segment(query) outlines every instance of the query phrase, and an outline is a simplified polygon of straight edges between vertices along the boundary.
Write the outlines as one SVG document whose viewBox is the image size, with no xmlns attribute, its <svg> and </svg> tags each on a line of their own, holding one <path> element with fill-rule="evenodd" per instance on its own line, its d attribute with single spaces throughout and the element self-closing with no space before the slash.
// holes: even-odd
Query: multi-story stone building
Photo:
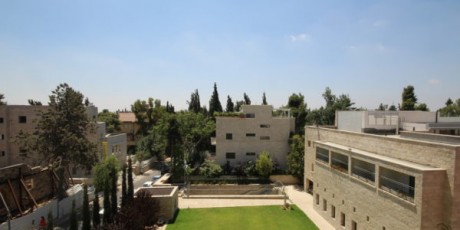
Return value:
<svg viewBox="0 0 460 230">
<path fill-rule="evenodd" d="M 44 112 L 50 107 L 46 106 L 12 105 L 2 105 L 0 108 L 0 168 L 15 164 L 24 163 L 33 166 L 41 165 L 45 166 L 50 162 L 44 162 L 43 158 L 37 154 L 28 152 L 21 148 L 19 144 L 16 140 L 18 135 L 22 132 L 30 134 L 34 132 L 38 119 L 40 119 L 40 112 Z M 125 161 L 127 149 L 126 140 L 126 134 L 106 134 L 105 127 L 105 123 L 101 122 L 96 122 L 96 133 L 88 133 L 88 139 L 99 146 L 99 151 L 98 155 L 99 159 L 103 159 L 104 155 L 111 154 L 115 155 L 121 162 Z M 87 115 L 92 120 L 97 119 L 97 107 L 91 105 L 87 107 Z M 83 176 L 88 175 L 89 171 L 76 169 L 72 167 L 71 171 L 74 176 Z"/>
<path fill-rule="evenodd" d="M 289 144 L 288 142 L 290 134 L 295 131 L 295 124 L 294 119 L 290 114 L 290 110 L 285 110 L 278 116 L 273 116 L 273 107 L 266 105 L 243 105 L 241 113 L 230 116 L 216 116 L 216 137 L 212 139 L 212 143 L 216 145 L 216 150 L 215 159 L 217 163 L 223 165 L 229 162 L 232 167 L 239 166 L 250 160 L 255 160 L 262 151 L 267 151 L 274 162 L 281 168 L 286 168 L 286 158 L 289 151 Z"/>
<path fill-rule="evenodd" d="M 121 132 L 126 133 L 127 137 L 128 153 L 133 154 L 135 154 L 135 151 L 138 139 L 137 136 L 139 129 L 139 125 L 136 121 L 135 113 L 131 112 L 118 112 L 118 117 L 120 121 L 121 125 L 120 126 Z"/>
<path fill-rule="evenodd" d="M 401 132 L 399 136 L 388 136 L 360 133 L 320 127 L 307 127 L 305 139 L 305 189 L 312 194 L 314 199 L 313 208 L 337 229 L 376 229 L 380 230 L 395 229 L 460 229 L 460 137 L 426 133 L 410 132 Z"/>
</svg>

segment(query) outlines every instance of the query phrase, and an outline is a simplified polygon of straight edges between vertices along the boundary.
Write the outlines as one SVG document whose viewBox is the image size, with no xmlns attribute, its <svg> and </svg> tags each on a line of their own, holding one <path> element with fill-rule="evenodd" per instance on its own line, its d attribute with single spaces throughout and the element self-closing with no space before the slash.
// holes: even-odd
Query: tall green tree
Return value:
<svg viewBox="0 0 460 230">
<path fill-rule="evenodd" d="M 334 95 L 329 87 L 326 87 L 326 89 L 322 96 L 325 99 L 326 105 L 325 107 L 321 107 L 318 109 L 312 110 L 307 116 L 307 122 L 312 124 L 323 125 L 334 125 L 335 121 L 335 115 L 336 111 L 341 110 L 352 110 L 353 103 L 348 95 L 342 94 L 338 96 Z"/>
<path fill-rule="evenodd" d="M 128 159 L 127 177 L 127 200 L 128 202 L 132 200 L 134 196 L 134 189 L 133 178 L 132 165 L 132 161 L 130 156 Z"/>
<path fill-rule="evenodd" d="M 115 133 L 120 131 L 121 129 L 121 123 L 119 119 L 117 114 L 109 111 L 110 110 L 104 109 L 103 111 L 98 114 L 98 121 L 103 122 L 106 124 L 106 131 L 109 133 Z"/>
<path fill-rule="evenodd" d="M 155 100 L 149 97 L 147 101 L 143 100 L 136 100 L 132 106 L 131 104 L 131 111 L 136 115 L 136 121 L 140 127 L 138 135 L 143 136 L 148 134 L 148 132 L 165 113 L 166 109 L 164 106 L 161 106 L 161 100 Z"/>
<path fill-rule="evenodd" d="M 262 105 L 267 105 L 267 101 L 265 92 L 263 92 L 262 101 Z"/>
<path fill-rule="evenodd" d="M 287 107 L 291 109 L 292 115 L 295 119 L 295 133 L 299 134 L 303 134 L 304 132 L 304 128 L 306 124 L 308 111 L 307 110 L 307 105 L 304 101 L 304 97 L 301 93 L 297 94 L 293 93 L 289 98 Z"/>
<path fill-rule="evenodd" d="M 214 112 L 223 112 L 222 106 L 219 99 L 219 95 L 217 90 L 217 86 L 215 82 L 214 84 L 214 89 L 209 102 L 209 112 L 210 116 L 214 117 Z"/>
<path fill-rule="evenodd" d="M 169 113 L 175 113 L 175 109 L 173 105 L 167 101 L 166 106 L 166 112 Z"/>
<path fill-rule="evenodd" d="M 460 98 L 455 101 L 455 103 L 449 98 L 446 103 L 446 106 L 440 109 L 439 111 L 441 116 L 446 117 L 455 117 L 460 116 Z"/>
<path fill-rule="evenodd" d="M 78 222 L 76 209 L 75 204 L 75 200 L 72 201 L 72 206 L 70 218 L 70 228 L 68 229 L 73 230 L 78 230 Z"/>
<path fill-rule="evenodd" d="M 47 110 L 39 114 L 40 118 L 33 134 L 26 135 L 20 138 L 29 139 L 32 144 L 20 147 L 31 152 L 37 152 L 43 156 L 43 158 L 49 162 L 53 162 L 53 169 L 58 173 L 58 187 L 57 194 L 60 199 L 65 197 L 65 182 L 64 169 L 72 165 L 76 167 L 85 167 L 89 170 L 97 162 L 96 145 L 88 139 L 88 133 L 95 133 L 95 123 L 88 118 L 85 105 L 83 103 L 84 95 L 75 90 L 66 83 L 59 85 L 52 93 L 49 98 L 50 102 Z"/>
<path fill-rule="evenodd" d="M 200 102 L 200 98 L 199 93 L 197 88 L 191 95 L 190 101 L 187 101 L 187 102 L 189 106 L 188 110 L 196 113 L 200 113 L 202 110 L 201 104 Z"/>
<path fill-rule="evenodd" d="M 414 92 L 414 87 L 411 85 L 409 85 L 403 89 L 402 96 L 402 102 L 400 110 L 415 110 L 415 106 L 417 102 L 417 98 Z"/>
<path fill-rule="evenodd" d="M 103 221 L 104 225 L 112 222 L 112 213 L 110 198 L 110 187 L 108 186 L 104 186 L 103 191 L 104 196 L 103 199 L 103 210 L 104 208 Z M 110 184 L 108 180 L 106 183 L 109 184 Z"/>
<path fill-rule="evenodd" d="M 305 165 L 304 158 L 305 151 L 304 142 L 304 137 L 300 135 L 295 135 L 291 138 L 290 151 L 287 157 L 288 168 L 288 172 L 292 175 L 296 177 L 301 181 L 303 180 L 304 172 L 304 163 Z"/>
<path fill-rule="evenodd" d="M 48 212 L 47 218 L 48 220 L 46 228 L 46 230 L 53 230 L 54 228 L 54 218 L 51 210 L 51 208 Z"/>
<path fill-rule="evenodd" d="M 251 101 L 249 97 L 245 92 L 243 96 L 244 100 L 244 104 L 247 105 L 251 105 Z"/>
<path fill-rule="evenodd" d="M 100 224 L 100 217 L 99 210 L 100 212 L 99 196 L 97 192 L 95 192 L 95 197 L 93 201 L 93 205 L 92 218 L 93 227 L 95 227 L 97 229 Z"/>
<path fill-rule="evenodd" d="M 230 96 L 228 94 L 227 98 L 226 111 L 227 112 L 234 112 L 234 104 Z"/>
<path fill-rule="evenodd" d="M 242 100 L 239 101 L 236 101 L 235 108 L 233 109 L 237 112 L 241 111 L 242 104 L 243 105 L 246 103 Z"/>
<path fill-rule="evenodd" d="M 256 161 L 256 170 L 260 176 L 264 177 L 268 177 L 271 173 L 273 169 L 273 162 L 270 157 L 269 153 L 265 151 L 262 151 L 258 157 Z"/>
<path fill-rule="evenodd" d="M 204 152 L 210 148 L 210 141 L 212 133 L 215 131 L 215 123 L 212 119 L 207 117 L 200 113 L 181 112 L 176 115 L 178 124 L 178 129 L 180 140 L 179 144 L 181 145 L 185 155 L 185 160 L 193 165 L 195 163 L 201 163 L 205 157 Z"/>
<path fill-rule="evenodd" d="M 4 94 L 0 94 L 0 105 L 6 105 L 7 103 L 8 102 L 4 101 L 5 97 Z"/>
<path fill-rule="evenodd" d="M 115 216 L 117 214 L 118 206 L 117 188 L 118 174 L 118 170 L 115 171 L 115 170 L 110 173 L 111 178 L 110 179 L 111 186 L 110 187 L 111 208 L 111 212 L 112 216 Z"/>
<path fill-rule="evenodd" d="M 121 206 L 124 206 L 127 202 L 127 172 L 126 174 L 127 169 L 127 165 L 125 164 L 124 163 L 122 170 L 122 183 L 121 190 L 122 188 L 121 197 Z"/>
<path fill-rule="evenodd" d="M 42 103 L 40 101 L 36 101 L 32 99 L 29 99 L 28 101 L 29 105 L 34 106 L 42 106 Z"/>
<path fill-rule="evenodd" d="M 83 184 L 83 196 L 82 215 L 82 222 L 83 222 L 82 226 L 82 230 L 91 230 L 91 225 L 90 210 L 89 205 L 88 190 L 88 186 L 85 184 Z"/>
</svg>

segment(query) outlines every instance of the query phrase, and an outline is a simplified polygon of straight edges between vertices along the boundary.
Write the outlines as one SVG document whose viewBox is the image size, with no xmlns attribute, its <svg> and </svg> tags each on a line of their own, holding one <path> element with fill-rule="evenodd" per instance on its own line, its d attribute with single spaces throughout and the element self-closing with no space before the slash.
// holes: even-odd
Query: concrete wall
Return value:
<svg viewBox="0 0 460 230">
<path fill-rule="evenodd" d="M 294 131 L 294 118 L 288 117 L 272 117 L 272 106 L 243 106 L 243 113 L 246 114 L 250 113 L 255 114 L 255 118 L 225 117 L 216 117 L 216 162 L 222 165 L 226 164 L 228 160 L 232 166 L 238 166 L 243 164 L 249 160 L 255 160 L 262 151 L 267 151 L 273 160 L 278 164 L 280 168 L 286 168 L 286 157 L 289 150 L 289 144 L 288 142 L 290 133 Z M 226 152 L 234 152 L 236 156 L 235 159 L 227 159 Z M 231 133 L 233 137 L 232 140 L 226 140 L 226 133 Z M 256 154 L 250 157 L 246 154 L 252 152 Z M 261 125 L 268 125 L 268 128 L 262 128 Z M 248 136 L 245 134 L 255 134 L 255 136 Z M 263 140 L 264 137 L 269 137 L 269 140 Z"/>
<path fill-rule="evenodd" d="M 367 115 L 367 111 L 338 111 L 337 114 L 337 123 L 336 125 L 340 130 L 344 130 L 356 132 L 362 132 L 362 130 L 365 126 L 365 120 L 366 122 L 365 116 Z"/>
<path fill-rule="evenodd" d="M 398 111 L 400 117 L 400 121 L 402 122 L 415 123 L 422 123 L 435 122 L 436 120 L 436 112 L 413 111 Z"/>
<path fill-rule="evenodd" d="M 314 207 L 318 212 L 336 227 L 340 227 L 339 222 L 340 212 L 344 212 L 347 217 L 347 228 L 351 224 L 349 220 L 353 219 L 359 223 L 358 228 L 380 229 L 384 226 L 388 229 L 435 229 L 440 222 L 446 223 L 455 229 L 460 227 L 460 194 L 458 189 L 460 185 L 460 179 L 457 175 L 460 171 L 459 147 L 445 144 L 357 133 L 314 127 L 306 127 L 305 180 L 315 182 L 314 194 L 318 194 L 336 205 L 337 211 L 336 220 L 331 220 L 330 213 L 322 211 L 322 204 Z M 422 174 L 416 174 L 416 186 L 423 186 L 416 188 L 415 206 L 409 204 L 391 196 L 384 196 L 379 193 L 379 197 L 375 197 L 376 188 L 364 185 L 355 186 L 356 182 L 341 174 L 331 173 L 329 168 L 319 165 L 315 161 L 315 144 L 317 140 L 335 143 L 380 155 L 412 162 L 419 164 L 445 169 L 445 179 L 440 176 L 439 181 L 445 180 L 440 188 L 426 189 L 423 185 L 436 182 Z M 422 218 L 424 207 L 429 207 L 431 213 L 435 214 L 429 219 Z M 434 200 L 443 200 L 441 204 L 423 203 L 427 201 L 423 197 L 434 197 Z M 402 171 L 398 167 L 391 169 Z M 442 211 L 436 208 L 442 206 Z M 368 216 L 370 220 L 366 221 Z"/>
</svg>

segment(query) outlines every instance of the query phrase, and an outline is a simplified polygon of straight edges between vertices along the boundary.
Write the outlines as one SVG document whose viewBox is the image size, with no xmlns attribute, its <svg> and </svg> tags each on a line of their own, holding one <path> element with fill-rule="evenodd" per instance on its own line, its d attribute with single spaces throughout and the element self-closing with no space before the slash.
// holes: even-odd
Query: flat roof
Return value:
<svg viewBox="0 0 460 230">
<path fill-rule="evenodd" d="M 356 154 L 360 155 L 380 161 L 398 165 L 400 166 L 409 168 L 414 169 L 420 171 L 425 171 L 446 170 L 444 169 L 440 168 L 416 163 L 391 157 L 381 155 L 350 147 L 334 143 L 328 142 L 319 141 L 315 141 L 315 143 L 331 147 Z"/>
</svg>

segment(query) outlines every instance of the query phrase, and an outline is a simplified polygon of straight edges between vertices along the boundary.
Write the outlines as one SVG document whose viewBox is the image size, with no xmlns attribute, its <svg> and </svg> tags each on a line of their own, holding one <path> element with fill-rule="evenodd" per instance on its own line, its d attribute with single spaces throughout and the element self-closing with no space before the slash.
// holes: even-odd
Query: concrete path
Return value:
<svg viewBox="0 0 460 230">
<path fill-rule="evenodd" d="M 271 205 L 283 205 L 283 199 L 205 199 L 189 198 L 185 198 L 179 197 L 179 209 L 194 208 L 201 208 L 224 207 L 258 206 Z M 305 192 L 300 188 L 293 186 L 286 186 L 286 192 L 289 198 L 289 202 L 297 206 L 312 220 L 319 229 L 324 230 L 333 230 L 334 228 L 323 218 L 315 211 L 313 209 L 313 199 L 311 195 Z"/>
</svg>

